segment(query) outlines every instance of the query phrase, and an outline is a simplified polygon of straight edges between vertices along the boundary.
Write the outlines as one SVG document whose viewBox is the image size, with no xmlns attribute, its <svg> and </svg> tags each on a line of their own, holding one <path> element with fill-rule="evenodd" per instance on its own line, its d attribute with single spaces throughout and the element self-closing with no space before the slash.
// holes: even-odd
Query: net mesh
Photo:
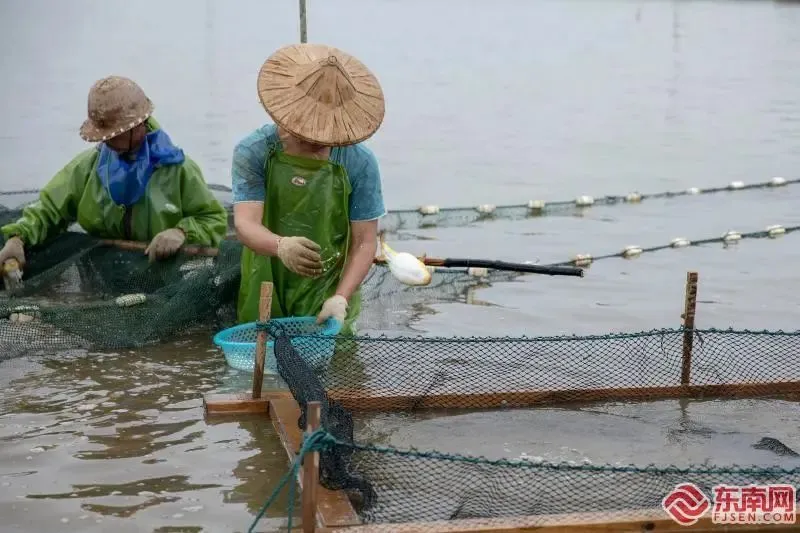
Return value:
<svg viewBox="0 0 800 533">
<path fill-rule="evenodd" d="M 112 248 L 102 241 L 78 231 L 70 231 L 43 245 L 27 250 L 22 286 L 0 292 L 0 359 L 53 353 L 69 350 L 114 350 L 135 348 L 199 332 L 210 335 L 236 324 L 236 300 L 239 288 L 241 244 L 234 239 L 223 240 L 216 257 L 181 256 L 151 264 L 142 252 Z M 362 286 L 363 308 L 357 325 L 360 330 L 405 331 L 417 305 L 435 302 L 464 301 L 468 288 L 481 286 L 488 282 L 514 279 L 519 274 L 492 270 L 484 276 L 474 276 L 464 269 L 436 270 L 429 286 L 409 287 L 398 282 L 384 265 L 375 265 Z M 17 217 L 18 211 L 0 210 L 0 225 Z"/>
<path fill-rule="evenodd" d="M 216 261 L 191 259 L 150 264 L 144 254 L 112 249 L 101 245 L 97 239 L 78 233 L 64 236 L 45 247 L 28 253 L 22 288 L 4 292 L 0 306 L 0 316 L 4 321 L 0 330 L 0 343 L 9 350 L 6 355 L 37 350 L 45 353 L 78 348 L 93 349 L 109 349 L 131 348 L 173 337 L 199 326 L 230 323 L 235 319 L 233 303 L 237 286 L 238 258 L 237 247 L 225 242 Z"/>
<path fill-rule="evenodd" d="M 241 246 L 232 235 L 222 242 L 216 257 L 201 257 L 187 252 L 167 261 L 150 264 L 142 252 L 114 248 L 74 228 L 42 246 L 26 251 L 27 260 L 21 289 L 0 291 L 0 359 L 73 350 L 130 349 L 177 338 L 185 334 L 202 331 L 210 335 L 235 324 L 235 303 L 239 287 Z M 357 323 L 357 331 L 395 333 L 411 332 L 413 323 L 421 314 L 431 314 L 431 304 L 461 302 L 473 303 L 474 290 L 519 278 L 524 273 L 493 269 L 433 268 L 432 282 L 426 287 L 409 287 L 398 282 L 383 263 L 370 270 L 362 286 L 363 309 Z M 0 225 L 16 220 L 21 215 L 21 208 L 0 205 Z M 765 238 L 773 236 L 774 228 L 739 235 L 740 238 Z M 725 241 L 724 237 L 690 240 L 691 247 Z M 627 250 L 593 257 L 589 262 L 616 257 L 627 257 Z M 673 247 L 669 244 L 642 248 L 641 253 L 657 251 Z M 800 231 L 800 226 L 780 228 L 776 235 Z M 566 266 L 575 263 L 576 258 L 547 266 Z M 444 210 L 451 214 L 460 210 Z"/>
<path fill-rule="evenodd" d="M 321 482 L 326 488 L 348 492 L 361 519 L 372 524 L 655 508 L 677 483 L 694 482 L 708 495 L 716 483 L 798 483 L 800 469 L 764 465 L 745 468 L 702 465 L 633 467 L 580 465 L 539 460 L 517 461 L 379 446 L 364 430 L 359 415 L 363 410 L 409 413 L 429 408 L 485 409 L 588 401 L 647 400 L 674 395 L 683 369 L 683 330 L 670 329 L 630 334 L 523 338 L 424 338 L 407 336 L 338 338 L 333 359 L 326 365 L 311 366 L 303 359 L 330 339 L 272 331 L 279 374 L 285 380 L 301 408 L 300 428 L 304 428 L 307 402 L 322 401 Z M 150 264 L 142 252 L 115 249 L 83 233 L 70 231 L 44 246 L 28 250 L 23 287 L 0 292 L 0 358 L 82 349 L 88 350 L 132 348 L 175 338 L 201 330 L 212 334 L 235 324 L 235 302 L 239 286 L 241 243 L 225 239 L 216 257 L 179 256 L 172 260 Z M 697 330 L 692 335 L 691 386 L 714 387 L 712 395 L 734 397 L 738 395 L 788 398 L 799 393 L 797 333 Z M 478 277 L 459 269 L 436 270 L 428 287 L 406 287 L 396 282 L 386 267 L 375 266 L 364 283 L 360 330 L 407 333 L 406 323 L 418 307 L 432 302 L 464 301 L 470 288 L 517 278 L 517 273 L 492 271 Z M 770 440 L 763 445 L 785 457 L 795 457 L 793 450 Z M 0 208 L 0 225 L 18 217 L 19 210 Z"/>
<path fill-rule="evenodd" d="M 269 322 L 260 325 L 276 336 L 275 348 L 279 372 L 302 410 L 298 428 L 306 429 L 307 402 L 322 402 L 321 427 L 315 448 L 320 451 L 320 476 L 323 487 L 347 492 L 361 521 L 380 524 L 480 518 L 486 519 L 569 513 L 595 513 L 660 509 L 662 500 L 680 483 L 694 483 L 709 496 L 717 484 L 800 484 L 800 463 L 788 468 L 776 463 L 747 467 L 704 464 L 635 466 L 580 464 L 536 458 L 510 460 L 382 446 L 356 434 L 364 410 L 410 413 L 423 408 L 487 409 L 578 402 L 634 400 L 645 401 L 691 394 L 691 390 L 680 390 L 684 358 L 684 328 L 612 335 L 515 338 L 487 338 L 359 337 L 339 340 L 337 352 L 328 366 L 311 368 L 301 354 L 317 336 L 289 334 Z M 696 392 L 704 388 L 709 396 L 787 398 L 800 393 L 800 370 L 792 363 L 800 347 L 800 333 L 706 329 L 693 331 L 690 382 Z M 778 440 L 766 438 L 756 446 L 791 461 L 798 455 Z"/>
</svg>

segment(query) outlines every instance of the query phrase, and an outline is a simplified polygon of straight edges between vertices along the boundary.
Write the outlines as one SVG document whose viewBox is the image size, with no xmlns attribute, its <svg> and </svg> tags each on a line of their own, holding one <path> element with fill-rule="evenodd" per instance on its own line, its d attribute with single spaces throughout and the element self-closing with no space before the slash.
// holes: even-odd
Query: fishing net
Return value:
<svg viewBox="0 0 800 533">
<path fill-rule="evenodd" d="M 143 252 L 116 248 L 101 240 L 88 236 L 76 227 L 45 244 L 27 251 L 22 288 L 0 291 L 0 359 L 29 355 L 48 354 L 72 349 L 93 350 L 131 349 L 155 343 L 176 340 L 186 335 L 199 334 L 209 336 L 235 324 L 235 306 L 239 286 L 241 245 L 232 235 L 222 242 L 216 255 L 209 257 L 182 253 L 171 260 L 150 264 Z M 464 302 L 473 304 L 475 291 L 495 283 L 514 281 L 524 273 L 491 269 L 429 267 L 433 270 L 432 283 L 424 287 L 405 286 L 396 280 L 384 264 L 372 267 L 362 286 L 363 308 L 356 326 L 360 332 L 409 333 L 420 315 L 436 313 L 431 306 L 435 304 Z M 17 219 L 22 211 L 0 205 L 0 225 Z M 772 230 L 742 234 L 739 238 L 764 238 L 772 236 Z M 692 239 L 691 246 L 722 242 L 725 236 L 708 239 Z M 641 248 L 641 254 L 671 248 L 670 244 Z M 624 251 L 594 257 L 591 261 L 626 256 Z M 799 227 L 780 228 L 782 234 L 800 231 Z M 573 263 L 567 261 L 548 266 L 565 266 Z"/>
<path fill-rule="evenodd" d="M 151 264 L 142 252 L 119 249 L 79 231 L 69 231 L 41 246 L 27 250 L 22 287 L 0 291 L 0 359 L 54 353 L 66 350 L 115 350 L 138 347 L 200 333 L 211 334 L 236 324 L 236 300 L 239 288 L 241 244 L 233 238 L 223 240 L 214 258 L 182 254 L 172 259 Z M 513 279 L 516 274 L 497 271 L 474 277 L 465 268 L 434 271 L 432 283 L 425 287 L 409 287 L 397 282 L 384 265 L 374 265 L 362 289 L 364 303 L 358 326 L 362 330 L 404 331 L 414 311 L 414 306 L 435 302 L 464 300 L 466 289 L 492 281 Z M 19 217 L 18 210 L 0 209 L 0 225 Z"/>
<path fill-rule="evenodd" d="M 306 429 L 307 402 L 322 402 L 321 429 L 308 437 L 301 453 L 320 451 L 320 483 L 327 489 L 345 491 L 361 521 L 378 524 L 577 513 L 602 513 L 661 509 L 662 500 L 680 483 L 693 483 L 711 499 L 718 484 L 800 484 L 800 460 L 795 452 L 772 438 L 753 447 L 776 453 L 759 466 L 719 466 L 709 463 L 661 466 L 601 465 L 529 457 L 515 460 L 381 445 L 380 437 L 366 429 L 361 419 L 367 411 L 395 412 L 404 417 L 422 409 L 501 410 L 508 418 L 516 407 L 627 400 L 647 401 L 688 396 L 794 398 L 800 391 L 800 368 L 793 363 L 800 348 L 800 333 L 703 329 L 688 335 L 684 328 L 610 335 L 513 338 L 360 337 L 339 340 L 339 348 L 328 365 L 311 367 L 305 360 L 313 348 L 314 335 L 291 335 L 269 322 L 263 325 L 276 340 L 275 352 L 280 375 L 288 385 L 302 412 L 297 427 Z M 796 410 L 786 414 L 787 423 L 797 422 Z M 687 354 L 684 339 L 691 340 L 691 354 Z M 736 420 L 730 420 L 730 431 L 735 431 Z M 454 435 L 440 435 L 451 441 Z"/>
</svg>

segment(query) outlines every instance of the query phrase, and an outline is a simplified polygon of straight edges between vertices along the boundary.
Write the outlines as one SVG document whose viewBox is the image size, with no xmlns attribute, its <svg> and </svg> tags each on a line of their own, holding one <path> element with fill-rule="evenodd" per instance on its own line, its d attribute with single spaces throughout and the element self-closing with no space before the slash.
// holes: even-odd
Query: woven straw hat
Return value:
<svg viewBox="0 0 800 533">
<path fill-rule="evenodd" d="M 372 136 L 382 123 L 385 112 L 384 96 L 378 80 L 359 60 L 334 47 L 317 44 L 295 44 L 281 48 L 266 60 L 260 70 L 257 85 L 260 101 L 275 123 L 295 136 L 308 142 L 329 146 L 340 146 L 358 143 Z"/>
<path fill-rule="evenodd" d="M 110 76 L 97 81 L 91 88 L 88 97 L 88 117 L 80 129 L 80 135 L 86 142 L 102 142 L 128 131 L 147 120 L 152 114 L 154 106 L 139 85 L 127 78 L 118 76 Z"/>
</svg>

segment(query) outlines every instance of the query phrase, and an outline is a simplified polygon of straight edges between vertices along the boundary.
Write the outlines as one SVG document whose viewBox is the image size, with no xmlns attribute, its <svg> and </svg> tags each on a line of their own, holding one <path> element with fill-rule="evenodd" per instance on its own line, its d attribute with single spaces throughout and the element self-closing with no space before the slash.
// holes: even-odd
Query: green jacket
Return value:
<svg viewBox="0 0 800 533">
<path fill-rule="evenodd" d="M 132 240 L 148 243 L 158 232 L 176 227 L 185 231 L 187 244 L 218 246 L 227 232 L 227 212 L 205 183 L 199 166 L 187 156 L 182 164 L 160 167 L 154 171 L 147 186 L 146 193 L 130 210 L 130 214 L 126 215 L 127 208 L 115 204 L 103 186 L 95 168 L 100 152 L 94 147 L 79 154 L 53 177 L 40 192 L 38 201 L 24 208 L 22 218 L 0 229 L 5 239 L 19 235 L 27 247 L 39 245 L 67 230 L 70 224 L 76 222 L 89 234 L 99 238 Z M 152 117 L 147 125 L 151 131 L 160 127 Z"/>
</svg>

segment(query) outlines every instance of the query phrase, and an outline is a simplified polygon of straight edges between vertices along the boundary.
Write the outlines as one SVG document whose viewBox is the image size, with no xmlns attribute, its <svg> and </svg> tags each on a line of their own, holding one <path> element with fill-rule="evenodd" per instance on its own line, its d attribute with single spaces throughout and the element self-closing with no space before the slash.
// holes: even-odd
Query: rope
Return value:
<svg viewBox="0 0 800 533">
<path fill-rule="evenodd" d="M 443 212 L 468 211 L 477 211 L 483 214 L 491 214 L 494 210 L 515 209 L 528 209 L 538 211 L 545 211 L 550 208 L 557 207 L 587 207 L 591 205 L 614 205 L 620 203 L 637 203 L 644 200 L 711 194 L 722 192 L 759 189 L 786 186 L 800 183 L 800 178 L 788 179 L 781 177 L 774 177 L 767 181 L 745 184 L 740 181 L 734 181 L 725 186 L 709 187 L 702 188 L 692 187 L 679 191 L 667 191 L 655 193 L 641 193 L 634 191 L 624 195 L 612 194 L 595 197 L 590 195 L 581 195 L 574 199 L 553 201 L 531 200 L 524 204 L 513 204 L 503 205 L 483 204 L 475 206 L 464 206 L 442 207 L 435 205 L 424 205 L 414 208 L 388 210 L 387 214 L 392 215 L 413 214 L 432 215 Z M 0 196 L 8 196 L 28 194 L 38 194 L 42 189 L 23 189 L 19 190 L 0 191 Z M 226 185 L 218 184 L 208 184 L 209 189 L 220 192 L 232 193 L 232 189 Z"/>
<path fill-rule="evenodd" d="M 589 195 L 583 195 L 574 199 L 557 201 L 531 200 L 524 204 L 496 205 L 488 204 L 466 207 L 441 207 L 434 205 L 427 205 L 412 209 L 390 210 L 387 214 L 407 214 L 418 213 L 424 215 L 432 215 L 443 212 L 464 211 L 476 211 L 485 215 L 490 215 L 494 210 L 515 209 L 527 209 L 533 211 L 545 211 L 553 207 L 587 207 L 593 205 L 614 205 L 620 203 L 637 203 L 647 199 L 655 199 L 710 194 L 743 190 L 749 190 L 785 186 L 800 183 L 800 178 L 787 180 L 781 177 L 775 177 L 768 181 L 755 183 L 747 185 L 740 181 L 735 181 L 723 187 L 713 187 L 701 188 L 691 187 L 681 191 L 669 191 L 647 194 L 634 191 L 625 195 L 608 195 L 596 197 Z"/>
<path fill-rule="evenodd" d="M 627 246 L 620 251 L 597 256 L 589 254 L 578 254 L 569 260 L 547 264 L 542 266 L 549 267 L 570 266 L 585 267 L 599 260 L 614 258 L 632 259 L 645 253 L 649 253 L 671 248 L 684 248 L 716 243 L 735 244 L 740 240 L 762 238 L 775 238 L 800 230 L 800 226 L 792 226 L 786 227 L 779 225 L 771 225 L 764 229 L 745 233 L 730 230 L 721 236 L 694 240 L 683 238 L 673 238 L 669 244 L 656 245 L 648 247 L 641 247 L 633 245 Z M 489 272 L 496 271 L 491 268 L 475 267 L 463 268 L 451 267 L 449 268 L 442 268 L 441 272 L 458 273 L 480 278 L 488 276 Z M 438 271 L 439 267 L 431 266 L 434 271 Z M 523 275 L 523 272 L 515 272 L 515 274 Z"/>
<path fill-rule="evenodd" d="M 262 506 L 248 529 L 248 533 L 253 533 L 254 529 L 267 510 L 274 502 L 281 491 L 291 478 L 292 481 L 289 490 L 289 502 L 287 531 L 291 531 L 294 505 L 297 481 L 297 477 L 304 458 L 307 454 L 317 451 L 323 451 L 336 444 L 342 444 L 332 435 L 321 428 L 311 433 L 304 432 L 304 438 L 301 447 L 287 472 L 282 477 L 279 483 L 270 496 Z"/>
<path fill-rule="evenodd" d="M 381 227 L 390 234 L 398 234 L 400 238 L 405 238 L 399 231 L 435 227 L 461 227 L 478 222 L 497 220 L 517 220 L 585 209 L 594 206 L 608 206 L 640 203 L 645 200 L 677 198 L 686 196 L 707 195 L 716 193 L 782 187 L 800 183 L 800 179 L 786 179 L 782 177 L 774 177 L 767 181 L 748 184 L 739 181 L 734 181 L 725 186 L 707 187 L 703 188 L 691 187 L 684 190 L 649 193 L 630 192 L 624 195 L 612 194 L 595 197 L 588 195 L 583 195 L 567 200 L 546 201 L 539 199 L 531 199 L 527 203 L 503 205 L 485 204 L 470 206 L 441 207 L 437 205 L 423 205 L 413 208 L 388 210 L 385 217 L 381 221 Z M 39 193 L 41 189 L 27 189 L 12 191 L 0 191 L 0 197 L 7 196 Z M 219 184 L 209 184 L 210 190 L 228 193 L 232 192 L 230 187 Z M 231 229 L 233 204 L 226 200 L 222 203 L 229 216 L 229 229 Z M 28 203 L 24 203 L 14 209 L 22 209 Z"/>
<path fill-rule="evenodd" d="M 28 194 L 38 194 L 40 191 L 40 189 L 22 189 L 24 190 L 4 191 L 0 191 L 0 196 L 6 196 Z"/>
<path fill-rule="evenodd" d="M 784 227 L 780 225 L 772 225 L 763 230 L 744 233 L 729 231 L 719 237 L 701 239 L 692 241 L 682 238 L 675 238 L 667 245 L 659 245 L 643 248 L 631 245 L 626 247 L 619 252 L 611 253 L 595 257 L 589 254 L 580 254 L 567 261 L 555 263 L 548 266 L 562 266 L 567 265 L 586 266 L 598 260 L 621 257 L 630 259 L 643 254 L 671 248 L 679 248 L 716 243 L 732 244 L 744 239 L 767 238 L 774 238 L 800 230 L 800 226 Z"/>
</svg>

